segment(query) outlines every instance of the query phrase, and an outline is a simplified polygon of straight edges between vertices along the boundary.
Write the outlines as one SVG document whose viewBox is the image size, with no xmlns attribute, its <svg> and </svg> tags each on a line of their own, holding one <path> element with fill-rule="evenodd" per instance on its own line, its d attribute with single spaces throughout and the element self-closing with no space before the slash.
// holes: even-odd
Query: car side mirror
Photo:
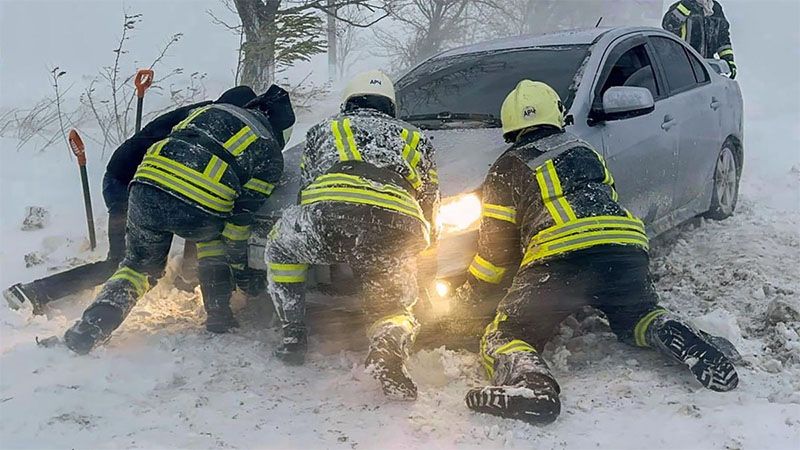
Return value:
<svg viewBox="0 0 800 450">
<path fill-rule="evenodd" d="M 608 121 L 625 119 L 649 114 L 655 110 L 655 103 L 652 94 L 649 89 L 640 87 L 624 86 L 622 87 L 611 87 L 604 93 L 602 105 L 602 120 Z"/>
</svg>

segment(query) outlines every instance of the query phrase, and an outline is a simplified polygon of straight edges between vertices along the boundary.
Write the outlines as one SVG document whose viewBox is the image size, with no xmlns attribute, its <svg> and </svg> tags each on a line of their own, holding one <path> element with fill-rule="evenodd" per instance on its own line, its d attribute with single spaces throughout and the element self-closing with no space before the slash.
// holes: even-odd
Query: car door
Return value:
<svg viewBox="0 0 800 450">
<path fill-rule="evenodd" d="M 669 100 L 678 110 L 674 117 L 677 122 L 677 147 L 676 174 L 677 180 L 673 208 L 676 220 L 685 220 L 695 215 L 701 209 L 708 206 L 707 194 L 719 150 L 721 146 L 722 94 L 716 92 L 709 75 L 702 63 L 681 42 L 666 36 L 651 36 L 650 39 L 661 70 L 669 91 Z"/>
<path fill-rule="evenodd" d="M 594 89 L 593 111 L 602 111 L 602 96 L 608 88 L 619 86 L 629 86 L 644 87 L 650 90 L 655 100 L 655 110 L 647 115 L 612 121 L 599 121 L 594 125 L 600 129 L 603 141 L 603 152 L 615 180 L 621 203 L 637 216 L 643 219 L 648 225 L 652 225 L 672 209 L 675 178 L 674 168 L 677 146 L 677 133 L 674 129 L 676 110 L 666 100 L 666 90 L 654 64 L 652 51 L 644 35 L 627 39 L 611 48 L 604 62 Z"/>
</svg>

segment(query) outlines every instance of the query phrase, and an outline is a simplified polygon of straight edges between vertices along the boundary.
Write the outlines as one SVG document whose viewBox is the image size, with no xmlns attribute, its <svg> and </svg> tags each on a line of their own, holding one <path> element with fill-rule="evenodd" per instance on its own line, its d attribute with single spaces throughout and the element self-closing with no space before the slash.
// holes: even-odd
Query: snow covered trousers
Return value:
<svg viewBox="0 0 800 450">
<path fill-rule="evenodd" d="M 103 286 L 97 298 L 84 313 L 84 320 L 91 318 L 95 312 L 102 315 L 102 310 L 110 306 L 121 312 L 119 323 L 113 324 L 113 328 L 118 327 L 136 303 L 164 273 L 173 237 L 177 235 L 189 241 L 198 242 L 199 276 L 206 310 L 228 305 L 234 286 L 231 273 L 220 236 L 224 226 L 224 220 L 194 207 L 155 187 L 134 182 L 130 189 L 126 237 L 125 256 L 118 269 Z"/>
<path fill-rule="evenodd" d="M 403 350 L 407 352 L 418 330 L 418 324 L 411 310 L 417 299 L 416 257 L 428 244 L 420 226 L 387 226 L 386 215 L 400 215 L 366 205 L 341 205 L 332 202 L 291 207 L 286 210 L 271 232 L 267 246 L 266 257 L 269 271 L 268 289 L 284 327 L 293 325 L 305 329 L 305 285 L 309 264 L 324 265 L 338 263 L 347 263 L 360 283 L 367 323 L 371 324 L 368 334 L 372 341 L 391 335 Z M 408 223 L 405 216 L 400 216 L 395 224 Z"/>
<path fill-rule="evenodd" d="M 498 306 L 496 318 L 487 326 L 481 341 L 481 355 L 484 366 L 494 385 L 505 385 L 518 378 L 525 372 L 537 372 L 548 374 L 547 368 L 535 350 L 541 349 L 553 334 L 556 328 L 565 318 L 586 306 L 597 308 L 607 316 L 611 329 L 622 341 L 638 346 L 647 346 L 646 332 L 655 319 L 668 311 L 658 306 L 658 297 L 651 282 L 648 253 L 638 248 L 608 245 L 595 247 L 570 253 L 559 259 L 524 267 L 517 273 L 507 294 Z"/>
</svg>

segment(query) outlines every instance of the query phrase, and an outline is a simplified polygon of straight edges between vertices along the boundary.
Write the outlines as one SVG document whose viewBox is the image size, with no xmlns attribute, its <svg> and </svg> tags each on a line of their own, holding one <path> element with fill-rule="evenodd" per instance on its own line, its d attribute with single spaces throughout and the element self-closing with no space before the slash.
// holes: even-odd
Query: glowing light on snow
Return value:
<svg viewBox="0 0 800 450">
<path fill-rule="evenodd" d="M 447 281 L 438 280 L 435 284 L 435 288 L 438 295 L 443 298 L 447 297 L 450 292 L 450 285 Z"/>
<path fill-rule="evenodd" d="M 438 219 L 438 226 L 445 232 L 462 231 L 470 229 L 479 221 L 481 214 L 481 202 L 477 194 L 473 193 L 469 193 L 449 198 L 444 200 L 440 208 Z"/>
</svg>

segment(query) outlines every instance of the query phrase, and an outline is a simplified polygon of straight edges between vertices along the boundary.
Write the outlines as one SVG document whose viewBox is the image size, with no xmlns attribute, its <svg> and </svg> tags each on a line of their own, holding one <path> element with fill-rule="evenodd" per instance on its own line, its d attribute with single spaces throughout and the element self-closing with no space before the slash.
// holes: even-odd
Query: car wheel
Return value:
<svg viewBox="0 0 800 450">
<path fill-rule="evenodd" d="M 731 216 L 735 209 L 738 199 L 739 183 L 740 177 L 738 171 L 738 166 L 730 143 L 726 143 L 720 153 L 718 158 L 714 175 L 712 198 L 710 208 L 706 215 L 707 219 L 722 220 Z"/>
</svg>

